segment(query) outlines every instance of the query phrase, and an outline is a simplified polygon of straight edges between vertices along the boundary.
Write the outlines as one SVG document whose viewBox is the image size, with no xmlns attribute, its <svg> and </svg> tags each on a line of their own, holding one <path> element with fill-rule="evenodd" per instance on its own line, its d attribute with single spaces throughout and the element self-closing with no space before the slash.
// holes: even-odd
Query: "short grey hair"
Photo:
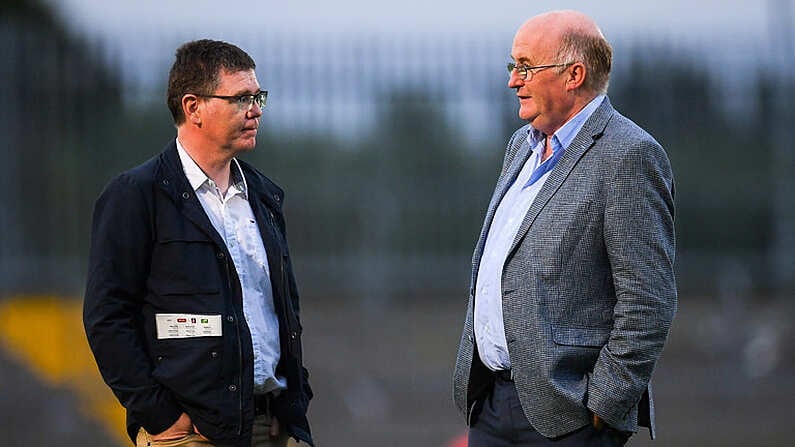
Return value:
<svg viewBox="0 0 795 447">
<path fill-rule="evenodd" d="M 583 88 L 597 94 L 607 94 L 612 63 L 612 48 L 605 38 L 600 34 L 585 33 L 579 30 L 569 30 L 563 34 L 558 54 L 559 63 L 582 62 L 586 68 L 586 78 Z"/>
</svg>

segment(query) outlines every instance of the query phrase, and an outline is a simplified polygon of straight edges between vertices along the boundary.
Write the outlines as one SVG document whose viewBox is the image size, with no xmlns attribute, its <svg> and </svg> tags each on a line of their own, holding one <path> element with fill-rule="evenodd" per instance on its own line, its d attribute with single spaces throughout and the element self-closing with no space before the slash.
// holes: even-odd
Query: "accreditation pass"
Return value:
<svg viewBox="0 0 795 447">
<path fill-rule="evenodd" d="M 162 339 L 185 338 L 215 336 L 221 336 L 222 332 L 221 315 L 176 314 L 155 314 L 156 322 L 157 338 Z"/>
</svg>

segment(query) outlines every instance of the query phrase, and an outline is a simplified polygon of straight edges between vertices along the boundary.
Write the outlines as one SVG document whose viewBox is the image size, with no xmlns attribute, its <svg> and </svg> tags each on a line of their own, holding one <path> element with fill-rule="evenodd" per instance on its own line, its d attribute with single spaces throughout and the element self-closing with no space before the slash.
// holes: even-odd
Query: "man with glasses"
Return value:
<svg viewBox="0 0 795 447">
<path fill-rule="evenodd" d="M 677 296 L 674 274 L 674 231 L 673 174 L 665 151 L 650 135 L 613 109 L 606 95 L 612 59 L 611 47 L 591 18 L 574 11 L 554 11 L 531 18 L 520 27 L 513 40 L 508 86 L 516 91 L 520 117 L 530 123 L 516 131 L 508 144 L 502 168 L 474 254 L 469 302 L 454 375 L 454 399 L 468 421 L 470 447 L 531 446 L 622 446 L 641 424 L 654 436 L 654 418 L 650 378 L 665 341 L 676 310 Z"/>
<path fill-rule="evenodd" d="M 103 377 L 127 411 L 127 430 L 136 446 L 286 446 L 289 436 L 312 445 L 306 413 L 312 393 L 302 361 L 298 298 L 285 236 L 282 189 L 236 155 L 253 150 L 267 92 L 260 89 L 252 58 L 236 46 L 220 41 L 198 40 L 180 46 L 169 75 L 167 100 L 178 134 L 158 156 L 112 180 L 95 204 L 84 312 L 85 331 Z"/>
</svg>

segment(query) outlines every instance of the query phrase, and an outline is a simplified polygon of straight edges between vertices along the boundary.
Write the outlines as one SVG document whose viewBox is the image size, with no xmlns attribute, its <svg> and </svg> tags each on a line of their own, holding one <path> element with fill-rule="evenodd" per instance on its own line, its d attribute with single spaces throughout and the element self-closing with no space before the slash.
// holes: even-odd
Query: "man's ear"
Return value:
<svg viewBox="0 0 795 447">
<path fill-rule="evenodd" d="M 201 126 L 201 109 L 199 99 L 196 95 L 190 94 L 185 94 L 182 98 L 181 103 L 184 114 L 186 118 L 186 121 L 197 126 Z"/>
<path fill-rule="evenodd" d="M 581 62 L 575 62 L 567 68 L 566 75 L 567 76 L 566 83 L 567 90 L 572 91 L 577 89 L 581 87 L 585 82 L 587 75 L 587 71 L 585 65 Z"/>
</svg>

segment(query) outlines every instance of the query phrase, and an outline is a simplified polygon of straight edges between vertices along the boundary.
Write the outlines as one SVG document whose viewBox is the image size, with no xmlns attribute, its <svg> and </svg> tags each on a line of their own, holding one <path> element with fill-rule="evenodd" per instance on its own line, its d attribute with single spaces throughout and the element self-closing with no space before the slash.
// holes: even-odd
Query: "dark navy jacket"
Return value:
<svg viewBox="0 0 795 447">
<path fill-rule="evenodd" d="M 216 232 L 184 174 L 173 140 L 161 154 L 113 179 L 95 203 L 84 308 L 84 323 L 88 340 L 103 377 L 127 411 L 127 430 L 133 441 L 141 425 L 150 433 L 160 433 L 172 425 L 183 411 L 187 413 L 202 434 L 219 445 L 250 446 L 253 416 L 253 351 L 250 333 L 244 317 L 240 283 L 231 257 L 220 235 Z M 312 444 L 306 413 L 312 393 L 302 359 L 298 296 L 289 256 L 282 211 L 283 191 L 246 162 L 240 162 L 248 187 L 248 197 L 266 249 L 280 331 L 281 356 L 276 372 L 287 379 L 288 388 L 275 399 L 273 411 L 283 427 L 296 439 Z M 157 339 L 155 317 L 159 313 L 222 315 L 222 337 Z"/>
</svg>

